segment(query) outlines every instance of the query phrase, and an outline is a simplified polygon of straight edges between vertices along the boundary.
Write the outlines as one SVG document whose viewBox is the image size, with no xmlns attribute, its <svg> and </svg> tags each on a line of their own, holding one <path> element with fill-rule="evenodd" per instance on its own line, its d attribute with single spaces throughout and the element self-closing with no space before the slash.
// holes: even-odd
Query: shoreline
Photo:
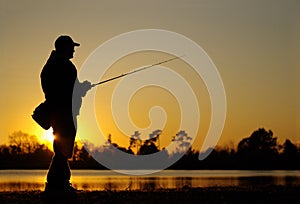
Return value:
<svg viewBox="0 0 300 204">
<path fill-rule="evenodd" d="M 55 203 L 55 204 L 62 203 L 78 203 L 82 204 L 99 203 L 129 203 L 127 204 L 153 203 L 157 204 L 162 203 L 164 204 L 169 203 L 255 203 L 298 203 L 300 199 L 300 185 L 288 186 L 277 186 L 275 185 L 259 187 L 252 186 L 244 187 L 246 186 L 238 187 L 234 186 L 220 187 L 209 187 L 193 188 L 185 187 L 181 189 L 167 189 L 149 190 L 147 191 L 143 190 L 101 191 L 81 191 L 71 196 L 61 196 L 56 199 L 52 196 L 47 197 L 43 191 L 26 191 L 4 192 L 0 192 L 0 203 L 6 204 L 11 203 L 46 204 Z"/>
</svg>

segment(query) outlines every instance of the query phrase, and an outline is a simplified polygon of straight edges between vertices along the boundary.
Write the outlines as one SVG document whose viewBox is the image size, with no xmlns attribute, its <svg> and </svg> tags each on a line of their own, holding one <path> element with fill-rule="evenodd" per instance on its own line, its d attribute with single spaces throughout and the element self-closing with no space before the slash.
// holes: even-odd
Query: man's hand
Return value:
<svg viewBox="0 0 300 204">
<path fill-rule="evenodd" d="M 84 97 L 88 91 L 92 88 L 92 86 L 91 82 L 87 81 L 85 81 L 81 83 L 81 88 L 80 86 L 81 89 L 82 97 Z"/>
<path fill-rule="evenodd" d="M 77 91 L 73 92 L 73 98 L 72 102 L 73 110 L 73 115 L 79 115 L 80 110 L 82 103 L 82 96 L 83 98 L 86 94 L 92 87 L 91 83 L 89 81 L 79 82 L 79 80 L 76 80 L 75 88 L 76 90 Z"/>
</svg>

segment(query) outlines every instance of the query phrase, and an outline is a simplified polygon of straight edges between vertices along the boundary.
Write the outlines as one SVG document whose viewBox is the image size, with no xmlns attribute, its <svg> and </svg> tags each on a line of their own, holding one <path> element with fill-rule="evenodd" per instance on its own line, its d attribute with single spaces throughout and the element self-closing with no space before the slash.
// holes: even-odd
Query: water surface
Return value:
<svg viewBox="0 0 300 204">
<path fill-rule="evenodd" d="M 85 190 L 151 190 L 160 189 L 193 187 L 232 186 L 254 186 L 256 187 L 270 185 L 300 185 L 300 171 L 262 171 L 228 170 L 165 170 L 154 174 L 142 176 L 133 176 L 125 175 L 108 170 L 72 170 L 72 176 L 71 180 L 74 187 L 78 189 Z M 37 190 L 44 190 L 47 170 L 0 170 L 0 191 L 14 191 Z"/>
</svg>

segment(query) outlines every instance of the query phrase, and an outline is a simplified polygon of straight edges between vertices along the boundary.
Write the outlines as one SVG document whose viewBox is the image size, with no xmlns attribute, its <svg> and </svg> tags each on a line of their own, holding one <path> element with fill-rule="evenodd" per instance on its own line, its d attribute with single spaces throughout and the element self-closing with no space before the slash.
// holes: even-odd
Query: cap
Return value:
<svg viewBox="0 0 300 204">
<path fill-rule="evenodd" d="M 73 41 L 71 37 L 70 36 L 62 35 L 58 37 L 55 42 L 55 48 L 58 49 L 65 48 L 63 47 L 70 46 L 80 46 L 80 44 Z"/>
</svg>

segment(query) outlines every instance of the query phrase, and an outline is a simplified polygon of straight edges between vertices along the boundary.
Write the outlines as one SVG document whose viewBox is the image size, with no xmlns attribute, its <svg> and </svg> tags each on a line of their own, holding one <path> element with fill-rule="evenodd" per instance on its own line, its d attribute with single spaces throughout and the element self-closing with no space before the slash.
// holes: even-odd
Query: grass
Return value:
<svg viewBox="0 0 300 204">
<path fill-rule="evenodd" d="M 267 186 L 260 188 L 255 188 L 255 186 L 249 187 L 219 187 L 197 188 L 170 189 L 166 189 L 143 191 L 139 190 L 133 191 L 84 191 L 80 192 L 75 195 L 53 195 L 47 196 L 41 191 L 2 192 L 0 192 L 0 204 L 15 204 L 19 203 L 23 204 L 57 204 L 64 203 L 97 204 L 116 204 L 120 203 L 125 204 L 150 204 L 187 203 L 248 203 L 298 203 L 300 200 L 300 185 L 298 186 Z"/>
</svg>

